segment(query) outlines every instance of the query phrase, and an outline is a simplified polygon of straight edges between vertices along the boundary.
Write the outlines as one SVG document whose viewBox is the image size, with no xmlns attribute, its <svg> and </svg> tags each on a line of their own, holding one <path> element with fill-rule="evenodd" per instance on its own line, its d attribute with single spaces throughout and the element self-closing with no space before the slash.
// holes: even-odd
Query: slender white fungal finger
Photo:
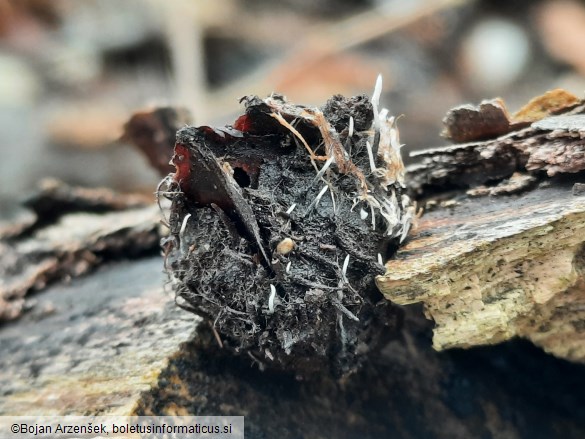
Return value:
<svg viewBox="0 0 585 439">
<path fill-rule="evenodd" d="M 352 137 L 354 133 L 354 121 L 353 116 L 350 116 L 349 123 L 348 133 L 348 137 Z"/>
<path fill-rule="evenodd" d="M 321 199 L 325 193 L 329 188 L 329 186 L 325 185 L 321 190 L 317 196 L 314 201 L 316 207 L 318 205 Z"/>
<path fill-rule="evenodd" d="M 188 222 L 191 216 L 191 214 L 187 214 L 184 218 L 179 232 L 179 242 L 181 253 L 185 254 L 187 251 L 187 244 L 185 239 L 184 241 L 184 235 L 186 228 Z"/>
<path fill-rule="evenodd" d="M 345 257 L 344 262 L 342 268 L 342 274 L 345 279 L 346 275 L 350 259 L 350 255 L 349 254 Z"/>
<path fill-rule="evenodd" d="M 289 261 L 286 266 L 285 270 L 287 274 L 290 273 L 290 272 L 292 261 Z"/>
<path fill-rule="evenodd" d="M 360 218 L 363 220 L 367 219 L 368 215 L 368 212 L 363 209 L 360 208 Z"/>
<path fill-rule="evenodd" d="M 378 129 L 380 125 L 379 120 L 379 115 L 378 110 L 380 98 L 381 95 L 383 82 L 382 81 L 382 76 L 383 75 L 379 74 L 376 81 L 371 101 L 373 107 L 374 119 L 374 126 Z"/>
<path fill-rule="evenodd" d="M 290 215 L 296 207 L 297 206 L 296 203 L 294 203 L 287 209 L 286 214 Z"/>
<path fill-rule="evenodd" d="M 330 194 L 332 202 L 333 207 L 333 211 L 335 215 L 337 211 L 336 207 L 336 203 L 334 194 L 333 190 L 330 190 Z"/>
<path fill-rule="evenodd" d="M 275 309 L 275 305 L 274 302 L 276 294 L 276 289 L 274 285 L 270 283 L 270 293 L 268 301 L 268 310 L 269 314 L 273 314 Z"/>
<path fill-rule="evenodd" d="M 384 265 L 383 259 L 381 254 L 379 253 L 378 252 L 377 259 L 378 257 L 378 262 L 380 265 Z"/>
<path fill-rule="evenodd" d="M 179 236 L 182 240 L 189 218 L 190 220 L 191 215 L 192 214 L 187 214 L 184 218 L 180 229 Z"/>
<path fill-rule="evenodd" d="M 328 185 L 325 185 L 321 190 L 313 201 L 309 205 L 305 214 L 308 214 L 313 208 L 317 206 L 323 196 L 329 187 Z"/>
<path fill-rule="evenodd" d="M 376 168 L 374 159 L 372 147 L 369 141 L 366 141 L 366 147 L 369 159 L 369 161 L 371 172 L 375 172 Z"/>
</svg>

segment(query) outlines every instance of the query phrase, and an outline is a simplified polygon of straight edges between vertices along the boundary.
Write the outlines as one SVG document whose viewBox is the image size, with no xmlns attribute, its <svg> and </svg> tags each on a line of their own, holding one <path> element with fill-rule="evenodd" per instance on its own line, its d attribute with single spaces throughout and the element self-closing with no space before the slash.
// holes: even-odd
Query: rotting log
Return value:
<svg viewBox="0 0 585 439">
<path fill-rule="evenodd" d="M 557 357 L 585 363 L 585 198 L 582 191 L 585 168 L 585 102 L 561 90 L 554 90 L 535 99 L 511 118 L 500 100 L 485 102 L 478 107 L 464 106 L 452 110 L 445 119 L 447 135 L 453 140 L 468 142 L 415 153 L 422 161 L 409 169 L 410 189 L 427 202 L 427 207 L 440 207 L 423 216 L 411 238 L 386 265 L 386 275 L 377 278 L 377 284 L 387 299 L 399 304 L 424 303 L 426 315 L 435 322 L 433 343 L 436 350 L 498 343 L 517 336 L 526 338 Z"/>
</svg>

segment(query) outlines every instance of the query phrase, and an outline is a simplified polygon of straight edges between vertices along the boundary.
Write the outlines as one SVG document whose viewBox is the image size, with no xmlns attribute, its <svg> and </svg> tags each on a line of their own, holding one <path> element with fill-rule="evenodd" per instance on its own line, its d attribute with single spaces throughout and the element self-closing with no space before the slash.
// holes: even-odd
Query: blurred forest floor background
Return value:
<svg viewBox="0 0 585 439">
<path fill-rule="evenodd" d="M 394 115 L 404 115 L 399 122 L 404 153 L 441 144 L 441 121 L 446 111 L 455 105 L 500 96 L 514 112 L 532 97 L 559 86 L 581 97 L 585 87 L 585 2 L 573 0 L 475 0 L 342 0 L 245 0 L 0 0 L 0 220 L 8 220 L 18 214 L 18 200 L 34 189 L 42 178 L 55 177 L 74 185 L 110 187 L 120 191 L 152 193 L 159 178 L 137 151 L 119 140 L 123 125 L 133 111 L 157 104 L 189 107 L 198 126 L 232 124 L 240 109 L 239 98 L 250 94 L 265 96 L 276 90 L 296 103 L 322 105 L 332 94 L 371 94 L 378 72 L 384 75 L 383 103 Z"/>
</svg>

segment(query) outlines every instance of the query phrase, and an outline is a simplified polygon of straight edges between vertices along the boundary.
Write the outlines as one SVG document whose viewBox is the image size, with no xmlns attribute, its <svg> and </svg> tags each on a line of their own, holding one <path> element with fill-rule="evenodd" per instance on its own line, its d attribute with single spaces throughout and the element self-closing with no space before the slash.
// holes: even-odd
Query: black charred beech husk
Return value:
<svg viewBox="0 0 585 439">
<path fill-rule="evenodd" d="M 172 201 L 169 236 L 163 240 L 166 269 L 176 290 L 177 304 L 209 320 L 224 348 L 249 355 L 261 366 L 289 370 L 305 377 L 319 369 L 328 368 L 338 375 L 354 370 L 366 355 L 394 334 L 400 318 L 400 310 L 384 300 L 374 284 L 374 277 L 384 272 L 383 262 L 405 237 L 410 227 L 414 210 L 405 191 L 395 118 L 388 118 L 386 109 L 378 113 L 366 95 L 349 98 L 335 96 L 321 109 L 291 105 L 279 94 L 263 100 L 257 97 L 242 98 L 247 111 L 233 125 L 218 129 L 207 127 L 187 127 L 178 131 L 173 160 L 176 171 L 164 180 L 164 192 Z"/>
</svg>

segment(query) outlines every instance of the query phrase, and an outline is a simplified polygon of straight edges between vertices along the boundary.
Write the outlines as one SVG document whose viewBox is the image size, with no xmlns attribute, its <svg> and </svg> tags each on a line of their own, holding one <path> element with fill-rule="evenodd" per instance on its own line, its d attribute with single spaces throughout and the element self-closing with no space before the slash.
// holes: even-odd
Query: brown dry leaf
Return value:
<svg viewBox="0 0 585 439">
<path fill-rule="evenodd" d="M 512 122 L 516 123 L 531 122 L 537 121 L 551 114 L 568 107 L 577 104 L 580 100 L 572 94 L 562 89 L 554 89 L 540 96 L 536 97 L 531 100 L 517 112 L 513 115 Z"/>
</svg>

